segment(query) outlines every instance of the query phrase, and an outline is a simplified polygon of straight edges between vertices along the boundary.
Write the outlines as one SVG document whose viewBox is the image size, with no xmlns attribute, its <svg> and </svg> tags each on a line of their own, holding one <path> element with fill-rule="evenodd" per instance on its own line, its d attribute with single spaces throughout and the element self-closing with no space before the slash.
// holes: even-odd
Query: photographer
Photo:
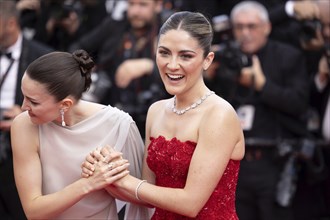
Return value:
<svg viewBox="0 0 330 220">
<path fill-rule="evenodd" d="M 39 14 L 37 14 L 36 31 L 34 39 L 47 44 L 58 50 L 67 51 L 70 44 L 94 28 L 101 23 L 103 19 L 107 14 L 105 6 L 105 0 L 100 0 L 96 1 L 90 0 L 46 0 L 41 2 L 41 9 Z"/>
<path fill-rule="evenodd" d="M 329 171 L 330 165 L 330 1 L 320 0 L 322 1 L 316 1 L 320 11 L 320 16 L 321 28 L 317 36 L 319 36 L 320 42 L 324 42 L 321 51 L 322 56 L 318 61 L 316 71 L 312 73 L 311 81 L 312 85 L 310 104 L 312 109 L 315 109 L 319 119 L 319 122 L 316 127 L 316 137 L 324 140 L 328 144 L 322 150 L 326 166 L 328 169 L 325 177 L 320 181 L 318 186 L 312 185 L 312 186 L 305 184 L 302 190 L 305 194 L 309 191 L 308 196 L 305 200 L 311 200 L 319 194 L 318 201 L 320 202 L 315 205 L 323 207 L 323 212 L 323 216 L 330 216 L 329 208 L 330 206 L 330 175 Z M 300 200 L 302 204 L 307 203 L 302 200 Z M 297 207 L 301 209 L 306 207 Z"/>
<path fill-rule="evenodd" d="M 319 49 L 323 44 L 319 34 L 320 26 L 319 18 L 320 20 L 320 14 L 319 9 L 315 1 L 305 0 L 300 1 L 288 1 L 285 6 L 285 10 L 289 17 L 293 18 L 301 23 L 299 40 L 303 49 L 308 50 Z"/>
<path fill-rule="evenodd" d="M 329 114 L 330 116 L 329 104 L 330 106 L 329 97 L 329 93 L 330 63 L 330 46 L 329 41 L 330 39 L 328 35 L 325 39 L 327 40 L 327 44 L 325 44 L 324 54 L 320 59 L 318 65 L 318 70 L 314 77 L 313 81 L 313 85 L 315 86 L 316 91 L 315 97 L 312 97 L 311 100 L 316 106 L 318 106 L 321 117 L 323 123 L 320 127 L 320 136 L 330 143 L 330 132 L 329 123 L 325 123 L 330 121 Z M 329 29 L 330 29 L 329 25 L 330 21 L 329 20 L 329 24 L 324 25 L 323 29 Z M 328 34 L 330 31 L 328 30 Z M 318 102 L 322 102 L 318 104 Z"/>
<path fill-rule="evenodd" d="M 245 156 L 241 163 L 237 192 L 237 207 L 238 215 L 241 220 L 286 220 L 293 219 L 291 207 L 282 207 L 276 203 L 276 186 L 279 181 L 282 168 L 276 161 L 276 149 L 269 147 L 265 144 L 254 145 L 250 140 L 264 140 L 264 143 L 271 142 L 276 144 L 278 140 L 289 139 L 297 139 L 306 135 L 305 122 L 301 119 L 307 110 L 309 90 L 309 81 L 304 64 L 305 60 L 301 52 L 292 46 L 268 39 L 271 29 L 267 9 L 256 1 L 244 1 L 234 6 L 230 16 L 234 40 L 238 43 L 241 52 L 252 58 L 252 64 L 246 67 L 242 66 L 232 81 L 231 102 L 235 108 L 240 118 L 246 141 L 246 151 Z M 220 86 L 222 86 L 222 72 L 220 68 L 214 75 L 219 78 Z M 220 58 L 219 66 L 227 66 Z"/>
<path fill-rule="evenodd" d="M 317 62 L 322 55 L 319 51 L 323 46 L 323 41 L 321 35 L 320 13 L 319 8 L 317 5 L 318 0 L 296 0 L 294 1 L 290 0 L 273 6 L 269 10 L 269 14 L 272 25 L 272 30 L 270 36 L 270 38 L 290 44 L 301 50 L 304 54 L 306 58 L 306 65 L 308 73 L 311 73 L 316 71 L 318 67 Z M 327 0 L 319 0 L 326 2 Z"/>
<path fill-rule="evenodd" d="M 329 125 L 330 117 L 330 102 L 329 98 L 330 92 L 330 32 L 330 1 L 318 1 L 315 3 L 319 6 L 321 27 L 317 32 L 316 37 L 313 41 L 322 42 L 322 46 L 319 50 L 322 54 L 321 58 L 317 61 L 317 69 L 312 75 L 312 84 L 311 105 L 315 107 L 318 111 L 321 121 L 319 126 L 317 135 L 325 140 L 330 143 L 330 129 Z"/>
<path fill-rule="evenodd" d="M 211 47 L 215 54 L 215 57 L 213 62 L 209 69 L 205 73 L 205 81 L 208 85 L 214 91 L 219 95 L 220 95 L 228 101 L 233 101 L 238 82 L 237 81 L 241 73 L 241 70 L 245 67 L 250 67 L 252 64 L 252 59 L 250 55 L 246 54 L 240 49 L 240 45 L 234 38 L 232 34 L 232 26 L 229 17 L 226 15 L 219 15 L 212 18 L 213 27 L 215 32 L 216 40 L 220 42 L 219 44 L 215 44 Z"/>
</svg>

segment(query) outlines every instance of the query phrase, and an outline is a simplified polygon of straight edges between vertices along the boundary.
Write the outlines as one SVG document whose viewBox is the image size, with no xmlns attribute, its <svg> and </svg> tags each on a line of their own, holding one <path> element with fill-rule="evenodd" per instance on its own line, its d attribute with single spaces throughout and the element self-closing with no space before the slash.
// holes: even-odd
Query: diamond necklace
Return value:
<svg viewBox="0 0 330 220">
<path fill-rule="evenodd" d="M 216 92 L 210 91 L 207 93 L 194 103 L 186 108 L 182 110 L 180 110 L 176 109 L 176 96 L 174 96 L 174 100 L 172 108 L 172 112 L 173 112 L 178 115 L 181 115 L 192 109 L 196 108 L 197 107 L 204 102 L 207 98 L 208 97 Z"/>
</svg>

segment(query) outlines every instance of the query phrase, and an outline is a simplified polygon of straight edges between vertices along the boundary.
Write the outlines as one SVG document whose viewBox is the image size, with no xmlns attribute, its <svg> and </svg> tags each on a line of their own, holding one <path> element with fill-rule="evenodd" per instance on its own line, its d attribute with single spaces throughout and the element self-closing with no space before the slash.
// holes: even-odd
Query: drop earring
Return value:
<svg viewBox="0 0 330 220">
<path fill-rule="evenodd" d="M 60 109 L 61 119 L 62 120 L 61 124 L 63 127 L 67 125 L 66 124 L 64 120 L 64 110 L 62 109 Z"/>
</svg>

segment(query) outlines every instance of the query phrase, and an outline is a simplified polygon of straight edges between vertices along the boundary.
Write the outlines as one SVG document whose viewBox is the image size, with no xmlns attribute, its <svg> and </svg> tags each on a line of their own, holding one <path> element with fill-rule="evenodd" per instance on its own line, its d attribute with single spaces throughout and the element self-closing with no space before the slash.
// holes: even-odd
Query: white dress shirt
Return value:
<svg viewBox="0 0 330 220">
<path fill-rule="evenodd" d="M 20 56 L 21 56 L 22 41 L 23 39 L 21 34 L 15 44 L 11 46 L 7 49 L 6 53 L 11 53 L 12 58 L 14 59 L 14 62 L 10 68 L 8 74 L 3 83 L 1 87 L 0 94 L 0 108 L 11 108 L 15 103 L 15 98 L 17 79 L 19 63 Z M 10 65 L 11 61 L 8 57 L 7 57 L 3 55 L 0 58 L 0 80 L 3 77 Z"/>
<path fill-rule="evenodd" d="M 328 96 L 328 98 L 326 108 L 324 114 L 324 116 L 322 126 L 322 132 L 324 139 L 330 142 L 330 96 Z M 322 92 L 325 88 L 328 82 L 330 81 L 324 82 L 320 81 L 320 80 L 316 73 L 314 80 L 315 80 L 316 88 L 317 86 L 318 91 Z"/>
</svg>

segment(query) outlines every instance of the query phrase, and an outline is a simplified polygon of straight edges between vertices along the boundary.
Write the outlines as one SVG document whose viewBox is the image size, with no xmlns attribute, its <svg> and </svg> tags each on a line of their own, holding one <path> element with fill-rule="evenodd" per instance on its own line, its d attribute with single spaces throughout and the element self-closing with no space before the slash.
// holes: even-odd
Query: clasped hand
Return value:
<svg viewBox="0 0 330 220">
<path fill-rule="evenodd" d="M 116 151 L 109 146 L 106 146 L 102 148 L 98 148 L 90 153 L 90 154 L 86 156 L 85 161 L 81 165 L 82 170 L 81 177 L 91 179 L 92 184 L 95 188 L 100 189 L 105 187 L 110 184 L 111 184 L 129 174 L 128 167 L 129 165 L 128 160 L 122 158 L 122 153 Z"/>
</svg>

